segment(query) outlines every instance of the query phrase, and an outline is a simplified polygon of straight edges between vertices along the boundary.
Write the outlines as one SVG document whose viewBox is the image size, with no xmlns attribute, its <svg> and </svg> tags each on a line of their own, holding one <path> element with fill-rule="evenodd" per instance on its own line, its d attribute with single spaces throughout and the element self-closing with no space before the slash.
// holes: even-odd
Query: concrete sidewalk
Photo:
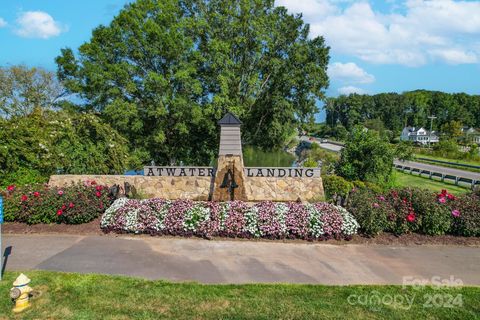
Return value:
<svg viewBox="0 0 480 320">
<path fill-rule="evenodd" d="M 31 235 L 5 235 L 4 246 L 12 246 L 12 252 L 8 258 L 6 270 L 26 270 L 33 269 L 88 273 L 115 274 L 176 281 L 197 281 L 203 283 L 242 283 L 265 282 L 328 284 L 342 285 L 351 284 L 402 284 L 404 276 L 430 280 L 434 277 L 448 279 L 452 276 L 463 281 L 464 285 L 480 285 L 480 247 L 442 246 L 411 246 L 353 245 L 332 245 L 319 243 L 213 240 L 132 236 Z"/>
</svg>

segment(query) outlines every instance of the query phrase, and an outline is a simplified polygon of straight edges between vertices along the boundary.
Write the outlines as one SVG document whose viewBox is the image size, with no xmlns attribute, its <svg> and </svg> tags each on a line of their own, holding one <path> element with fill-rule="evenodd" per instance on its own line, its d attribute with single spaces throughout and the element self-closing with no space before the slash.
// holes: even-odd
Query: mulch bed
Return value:
<svg viewBox="0 0 480 320">
<path fill-rule="evenodd" d="M 373 238 L 370 238 L 359 235 L 354 236 L 350 241 L 332 239 L 313 243 L 323 243 L 336 245 L 349 244 L 393 245 L 405 246 L 410 245 L 448 245 L 471 246 L 480 246 L 480 237 L 462 237 L 449 235 L 437 236 L 429 236 L 418 234 L 409 234 L 398 236 L 388 233 L 383 233 Z M 104 233 L 100 228 L 100 219 L 96 219 L 88 223 L 76 225 L 56 224 L 44 224 L 28 225 L 23 223 L 7 222 L 2 225 L 2 232 L 5 234 L 63 234 L 86 235 L 95 235 L 118 236 L 116 233 Z M 238 241 L 264 241 L 291 242 L 295 243 L 308 242 L 301 240 L 274 240 L 258 239 L 254 240 L 223 238 L 214 238 L 216 239 Z M 134 235 L 137 236 L 150 237 L 147 235 Z"/>
<path fill-rule="evenodd" d="M 75 225 L 59 224 L 41 224 L 29 225 L 24 223 L 14 222 L 5 222 L 2 226 L 2 232 L 5 234 L 78 234 L 99 235 L 104 234 L 100 227 L 100 220 L 99 218 L 87 223 Z"/>
</svg>

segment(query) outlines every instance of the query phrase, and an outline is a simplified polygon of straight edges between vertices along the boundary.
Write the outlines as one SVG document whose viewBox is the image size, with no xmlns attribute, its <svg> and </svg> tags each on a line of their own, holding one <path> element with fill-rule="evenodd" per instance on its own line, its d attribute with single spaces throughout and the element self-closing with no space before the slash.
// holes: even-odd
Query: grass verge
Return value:
<svg viewBox="0 0 480 320">
<path fill-rule="evenodd" d="M 474 319 L 480 312 L 480 287 L 440 288 L 425 287 L 421 288 L 394 286 L 336 286 L 275 284 L 271 285 L 204 285 L 193 283 L 172 283 L 161 281 L 152 281 L 119 276 L 87 275 L 41 271 L 30 271 L 25 273 L 32 279 L 31 286 L 41 293 L 32 300 L 32 307 L 21 314 L 21 319 L 231 319 L 414 319 Z M 10 311 L 12 304 L 8 296 L 8 291 L 18 272 L 7 272 L 4 279 L 0 284 L 0 319 L 20 319 Z"/>
<path fill-rule="evenodd" d="M 415 158 L 414 161 L 430 164 L 458 169 L 473 172 L 480 172 L 480 169 L 465 167 L 454 164 L 460 164 L 473 165 L 480 166 L 480 162 L 478 161 L 470 160 L 466 160 L 450 159 L 436 156 L 421 154 L 415 154 Z M 434 160 L 444 161 L 454 163 L 452 164 L 444 164 L 426 160 L 420 160 L 419 158 Z"/>
<path fill-rule="evenodd" d="M 440 192 L 442 189 L 446 189 L 453 194 L 458 195 L 469 192 L 470 190 L 469 188 L 456 185 L 439 181 L 416 175 L 412 174 L 404 173 L 394 169 L 395 181 L 395 185 L 398 187 L 416 187 L 431 190 L 435 192 Z"/>
</svg>

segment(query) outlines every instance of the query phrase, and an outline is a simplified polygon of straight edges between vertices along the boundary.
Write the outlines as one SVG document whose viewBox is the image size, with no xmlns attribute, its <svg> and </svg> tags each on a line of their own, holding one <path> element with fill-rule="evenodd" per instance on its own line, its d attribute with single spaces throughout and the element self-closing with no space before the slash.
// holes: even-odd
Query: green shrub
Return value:
<svg viewBox="0 0 480 320">
<path fill-rule="evenodd" d="M 5 217 L 5 221 L 23 222 L 28 224 L 47 223 L 55 223 L 78 224 L 88 222 L 98 217 L 110 204 L 107 187 L 98 185 L 94 182 L 89 182 L 83 184 L 79 183 L 66 186 L 61 188 L 38 184 L 29 186 L 8 186 L 6 191 L 2 192 L 4 199 Z"/>
<path fill-rule="evenodd" d="M 0 188 L 5 188 L 9 185 L 14 185 L 21 186 L 31 184 L 35 184 L 44 183 L 48 181 L 49 177 L 41 174 L 40 171 L 33 169 L 20 167 L 16 171 L 10 172 L 4 175 L 0 183 Z"/>
<path fill-rule="evenodd" d="M 397 235 L 413 232 L 417 232 L 429 235 L 441 235 L 449 233 L 466 236 L 480 236 L 480 197 L 474 193 L 457 198 L 445 190 L 438 194 L 425 190 L 414 188 L 391 189 L 387 194 L 380 194 L 366 188 L 358 188 L 352 192 L 351 191 L 347 208 L 360 224 L 360 231 L 369 236 L 373 236 L 383 231 L 391 232 Z"/>
<path fill-rule="evenodd" d="M 384 190 L 384 188 L 383 188 L 377 184 L 370 182 L 366 181 L 368 182 L 364 182 L 366 188 L 373 191 L 373 192 L 378 194 L 383 192 Z"/>
<path fill-rule="evenodd" d="M 134 157 L 128 149 L 128 141 L 99 118 L 92 114 L 75 114 L 62 111 L 57 112 L 36 110 L 25 116 L 17 116 L 0 122 L 0 175 L 1 185 L 14 183 L 20 185 L 47 181 L 50 175 L 60 172 L 74 174 L 116 174 L 123 173 Z"/>
<path fill-rule="evenodd" d="M 356 181 L 352 181 L 354 188 L 359 189 L 368 189 L 365 182 L 358 180 L 354 180 Z"/>
<path fill-rule="evenodd" d="M 393 156 L 394 158 L 394 151 L 389 143 L 380 138 L 377 132 L 356 126 L 350 134 L 345 146 L 342 150 L 340 159 L 336 166 L 336 173 L 348 180 L 357 180 L 373 182 L 383 186 L 391 179 Z"/>
<path fill-rule="evenodd" d="M 303 164 L 304 167 L 314 167 L 312 168 L 318 167 L 318 165 L 317 161 L 316 161 L 309 157 L 309 158 L 306 159 Z"/>
<path fill-rule="evenodd" d="M 353 183 L 350 182 L 341 177 L 334 175 L 326 175 L 322 177 L 323 182 L 325 194 L 327 200 L 334 200 L 338 195 L 345 199 L 353 187 Z"/>
<path fill-rule="evenodd" d="M 472 194 L 463 195 L 459 197 L 454 201 L 450 205 L 453 222 L 452 227 L 454 235 L 455 234 L 463 236 L 480 236 L 480 196 L 474 193 L 470 193 Z"/>
<path fill-rule="evenodd" d="M 380 196 L 369 190 L 365 189 L 358 189 L 351 193 L 348 203 L 347 209 L 355 218 L 360 225 L 360 230 L 364 235 L 373 236 L 377 235 L 388 228 L 388 222 L 387 217 L 392 210 L 386 202 L 381 203 Z"/>
<path fill-rule="evenodd" d="M 448 206 L 439 202 L 438 200 L 438 196 L 432 193 L 422 189 L 414 188 L 416 189 L 404 189 L 404 192 L 409 192 L 411 198 L 413 210 L 417 213 L 420 222 L 419 229 L 420 232 L 428 235 L 442 235 L 447 233 L 450 231 L 452 220 L 450 210 Z"/>
</svg>

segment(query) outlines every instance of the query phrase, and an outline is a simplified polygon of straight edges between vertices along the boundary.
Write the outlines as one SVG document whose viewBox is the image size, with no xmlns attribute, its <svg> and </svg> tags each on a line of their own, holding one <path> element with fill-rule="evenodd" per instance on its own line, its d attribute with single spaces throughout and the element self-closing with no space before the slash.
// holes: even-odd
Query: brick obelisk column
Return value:
<svg viewBox="0 0 480 320">
<path fill-rule="evenodd" d="M 221 201 L 240 200 L 246 201 L 245 180 L 240 127 L 242 123 L 236 116 L 231 113 L 227 113 L 218 123 L 221 129 L 219 155 L 214 185 L 212 200 L 217 201 Z"/>
</svg>

